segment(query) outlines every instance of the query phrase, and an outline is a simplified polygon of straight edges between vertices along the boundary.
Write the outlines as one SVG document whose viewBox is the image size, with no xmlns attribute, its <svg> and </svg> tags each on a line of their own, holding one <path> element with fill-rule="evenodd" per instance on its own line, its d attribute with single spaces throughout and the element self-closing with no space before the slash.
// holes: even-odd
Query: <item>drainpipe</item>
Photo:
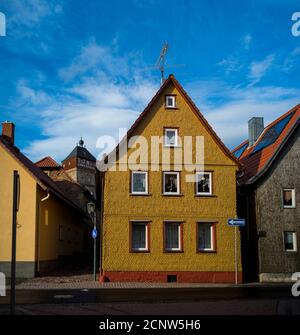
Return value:
<svg viewBox="0 0 300 335">
<path fill-rule="evenodd" d="M 43 198 L 40 200 L 39 205 L 39 215 L 37 229 L 37 273 L 41 272 L 40 271 L 40 228 L 42 220 L 42 213 L 41 211 L 42 203 L 50 198 L 50 194 L 48 190 L 47 191 L 47 195 Z"/>
<path fill-rule="evenodd" d="M 100 245 L 99 266 L 99 280 L 101 283 L 105 282 L 105 277 L 103 274 L 103 230 L 103 219 L 104 199 L 104 182 L 105 174 L 104 172 L 101 178 L 101 197 L 100 214 L 99 233 L 100 241 Z"/>
</svg>

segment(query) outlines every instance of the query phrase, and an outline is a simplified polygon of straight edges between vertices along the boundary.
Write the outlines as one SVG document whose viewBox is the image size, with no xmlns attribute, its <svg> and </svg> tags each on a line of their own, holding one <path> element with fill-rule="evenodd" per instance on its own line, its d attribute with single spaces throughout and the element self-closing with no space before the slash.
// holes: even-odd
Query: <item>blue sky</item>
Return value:
<svg viewBox="0 0 300 335">
<path fill-rule="evenodd" d="M 240 1 L 230 0 L 212 0 L 208 1 L 190 0 L 118 0 L 74 0 L 70 1 L 54 0 L 0 0 L 0 11 L 6 15 L 6 37 L 0 37 L 0 121 L 11 120 L 17 124 L 16 143 L 33 161 L 49 154 L 59 161 L 71 151 L 82 135 L 88 148 L 97 156 L 96 141 L 100 135 L 116 135 L 119 127 L 129 127 L 159 87 L 160 81 L 159 72 L 151 68 L 156 61 L 164 41 L 168 41 L 170 46 L 167 58 L 167 74 L 174 73 L 227 146 L 231 149 L 247 136 L 247 120 L 253 116 L 264 116 L 266 124 L 300 102 L 300 37 L 294 37 L 291 33 L 293 12 L 300 12 L 300 2 L 289 0 Z"/>
</svg>

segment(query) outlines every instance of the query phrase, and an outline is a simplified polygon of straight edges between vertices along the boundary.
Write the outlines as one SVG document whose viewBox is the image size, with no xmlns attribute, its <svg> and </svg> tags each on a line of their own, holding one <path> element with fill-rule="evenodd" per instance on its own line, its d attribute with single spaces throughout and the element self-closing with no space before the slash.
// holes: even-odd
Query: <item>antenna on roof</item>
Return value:
<svg viewBox="0 0 300 335">
<path fill-rule="evenodd" d="M 161 51 L 158 59 L 155 65 L 155 67 L 159 69 L 161 73 L 161 85 L 163 84 L 165 80 L 164 76 L 165 64 L 166 61 L 165 60 L 166 54 L 168 50 L 169 46 L 167 42 L 164 42 L 164 44 Z"/>
<path fill-rule="evenodd" d="M 78 144 L 79 144 L 79 146 L 83 147 L 84 145 L 84 141 L 82 137 L 81 138 Z"/>
</svg>

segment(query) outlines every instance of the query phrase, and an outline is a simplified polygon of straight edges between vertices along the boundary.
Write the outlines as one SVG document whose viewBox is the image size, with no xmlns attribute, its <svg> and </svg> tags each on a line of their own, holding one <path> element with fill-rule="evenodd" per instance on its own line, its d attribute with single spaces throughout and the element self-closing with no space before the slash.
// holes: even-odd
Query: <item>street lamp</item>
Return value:
<svg viewBox="0 0 300 335">
<path fill-rule="evenodd" d="M 88 204 L 87 202 L 87 211 L 90 217 L 93 224 L 92 238 L 94 239 L 94 247 L 93 264 L 93 273 L 94 281 L 96 281 L 96 241 L 97 237 L 96 220 L 96 207 L 94 203 L 93 202 L 89 202 Z"/>
</svg>

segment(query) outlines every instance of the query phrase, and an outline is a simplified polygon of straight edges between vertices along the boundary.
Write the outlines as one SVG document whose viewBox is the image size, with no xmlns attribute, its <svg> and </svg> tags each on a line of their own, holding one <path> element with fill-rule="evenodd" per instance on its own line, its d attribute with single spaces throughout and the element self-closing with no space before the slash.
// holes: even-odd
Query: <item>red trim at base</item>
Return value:
<svg viewBox="0 0 300 335">
<path fill-rule="evenodd" d="M 187 271 L 139 271 L 141 272 L 133 271 L 104 271 L 105 281 L 116 282 L 167 282 L 167 275 L 177 275 L 177 282 L 188 283 L 235 283 L 235 272 L 209 272 Z M 238 283 L 242 283 L 242 272 L 238 272 Z"/>
</svg>

